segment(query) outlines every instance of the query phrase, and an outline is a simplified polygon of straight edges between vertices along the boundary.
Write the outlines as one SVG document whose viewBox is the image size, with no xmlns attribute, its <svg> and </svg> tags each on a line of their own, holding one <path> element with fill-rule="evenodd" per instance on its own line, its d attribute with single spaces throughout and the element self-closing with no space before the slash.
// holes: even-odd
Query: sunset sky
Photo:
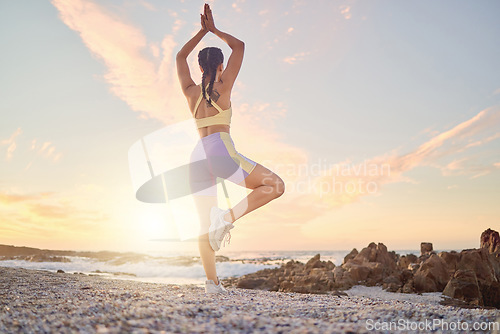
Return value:
<svg viewBox="0 0 500 334">
<path fill-rule="evenodd" d="M 479 247 L 479 234 L 487 228 L 500 230 L 500 43 L 499 1 L 282 1 L 238 0 L 234 1 L 211 1 L 216 27 L 245 41 L 245 59 L 232 95 L 233 117 L 231 133 L 238 151 L 276 172 L 286 183 L 285 195 L 236 222 L 229 247 L 220 252 L 243 250 L 339 250 L 364 247 L 371 241 L 384 243 L 390 249 L 419 249 L 421 241 L 433 242 L 435 250 Z M 166 205 L 143 203 L 136 200 L 129 170 L 128 150 L 137 140 L 155 131 L 190 119 L 191 115 L 176 76 L 175 54 L 198 30 L 203 1 L 118 0 L 108 1 L 73 0 L 31 1 L 1 1 L 0 8 L 1 77 L 0 82 L 0 244 L 58 249 L 138 251 L 197 251 L 197 242 L 157 241 L 179 237 Z M 209 34 L 188 58 L 196 83 L 201 79 L 196 53 L 206 46 L 222 47 L 226 62 L 231 50 L 214 35 Z"/>
</svg>

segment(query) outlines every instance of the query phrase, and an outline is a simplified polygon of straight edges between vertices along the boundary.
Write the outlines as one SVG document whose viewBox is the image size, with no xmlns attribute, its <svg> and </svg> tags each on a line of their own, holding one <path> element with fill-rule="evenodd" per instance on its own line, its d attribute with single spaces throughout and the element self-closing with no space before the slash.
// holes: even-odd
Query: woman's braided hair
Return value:
<svg viewBox="0 0 500 334">
<path fill-rule="evenodd" d="M 216 75 L 217 68 L 223 61 L 223 54 L 221 49 L 216 47 L 207 47 L 200 51 L 198 55 L 198 61 L 203 70 L 202 82 L 201 86 L 203 95 L 207 100 L 209 105 L 211 105 L 211 96 L 213 91 L 213 87 Z M 206 81 L 208 76 L 209 78 L 209 85 L 206 90 Z"/>
</svg>

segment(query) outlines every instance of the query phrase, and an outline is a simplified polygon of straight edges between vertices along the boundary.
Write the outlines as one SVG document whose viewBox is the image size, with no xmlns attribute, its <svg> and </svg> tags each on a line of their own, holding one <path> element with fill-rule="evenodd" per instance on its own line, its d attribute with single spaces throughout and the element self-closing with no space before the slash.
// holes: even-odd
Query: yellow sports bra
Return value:
<svg viewBox="0 0 500 334">
<path fill-rule="evenodd" d="M 232 107 L 227 108 L 229 109 L 224 110 L 213 101 L 211 101 L 212 105 L 219 111 L 216 115 L 206 117 L 198 119 L 196 118 L 196 114 L 199 106 L 203 98 L 203 91 L 202 91 L 199 98 L 196 103 L 194 110 L 194 117 L 198 128 L 206 127 L 208 126 L 221 124 L 222 125 L 230 125 L 232 113 Z"/>
</svg>

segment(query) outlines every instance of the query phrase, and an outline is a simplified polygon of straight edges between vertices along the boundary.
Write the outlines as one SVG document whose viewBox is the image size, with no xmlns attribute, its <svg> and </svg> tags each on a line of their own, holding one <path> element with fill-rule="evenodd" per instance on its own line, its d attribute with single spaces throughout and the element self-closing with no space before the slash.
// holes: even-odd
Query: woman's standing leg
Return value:
<svg viewBox="0 0 500 334">
<path fill-rule="evenodd" d="M 194 200 L 197 211 L 200 224 L 200 229 L 198 233 L 198 246 L 202 263 L 208 280 L 213 280 L 217 285 L 216 259 L 215 252 L 210 245 L 208 232 L 211 223 L 210 218 L 210 212 L 212 207 L 217 205 L 217 195 L 215 179 L 211 172 L 210 164 L 206 157 L 210 155 L 210 149 L 213 144 L 213 140 L 207 137 L 204 141 L 202 138 L 193 151 L 191 158 L 190 171 L 190 182 Z"/>
<path fill-rule="evenodd" d="M 217 197 L 213 196 L 194 196 L 195 201 L 198 211 L 200 222 L 200 234 L 198 238 L 198 245 L 201 259 L 206 275 L 207 279 L 212 280 L 217 284 L 216 259 L 215 253 L 210 244 L 208 235 L 208 231 L 210 224 L 210 211 L 212 207 L 217 205 Z"/>
</svg>

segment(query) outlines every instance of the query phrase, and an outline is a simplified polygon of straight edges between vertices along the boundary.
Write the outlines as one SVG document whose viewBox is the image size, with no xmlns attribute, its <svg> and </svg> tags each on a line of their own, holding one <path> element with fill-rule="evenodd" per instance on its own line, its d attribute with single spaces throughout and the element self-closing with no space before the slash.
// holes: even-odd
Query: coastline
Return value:
<svg viewBox="0 0 500 334">
<path fill-rule="evenodd" d="M 112 279 L 94 276 L 15 268 L 0 267 L 0 332 L 51 332 L 68 333 L 78 331 L 102 333 L 136 332 L 205 333 L 236 332 L 241 333 L 259 332 L 270 333 L 361 333 L 386 332 L 382 326 L 395 322 L 399 325 L 407 324 L 407 328 L 396 328 L 390 332 L 412 332 L 411 326 L 422 326 L 427 321 L 436 321 L 472 326 L 476 323 L 490 324 L 500 321 L 500 311 L 496 309 L 474 308 L 462 308 L 440 305 L 438 294 L 408 295 L 404 299 L 390 292 L 383 291 L 380 287 L 354 287 L 346 292 L 347 296 L 331 294 L 308 294 L 289 292 L 276 292 L 228 287 L 228 295 L 205 295 L 203 285 L 191 284 L 164 284 Z M 436 333 L 452 332 L 435 326 Z"/>
</svg>

